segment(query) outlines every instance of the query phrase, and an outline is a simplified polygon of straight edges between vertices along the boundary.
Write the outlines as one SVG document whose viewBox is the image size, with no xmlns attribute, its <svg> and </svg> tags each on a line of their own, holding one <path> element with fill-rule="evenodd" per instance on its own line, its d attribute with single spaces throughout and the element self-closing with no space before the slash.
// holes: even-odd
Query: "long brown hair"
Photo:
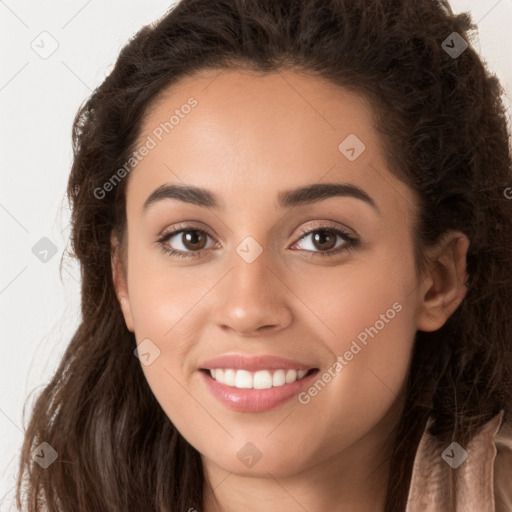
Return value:
<svg viewBox="0 0 512 512">
<path fill-rule="evenodd" d="M 152 394 L 134 352 L 135 336 L 127 330 L 113 286 L 110 235 L 117 232 L 121 239 L 126 227 L 125 192 L 128 176 L 99 200 L 96 193 L 134 152 L 144 115 L 161 92 L 181 78 L 203 69 L 249 69 L 266 72 L 293 68 L 309 72 L 367 97 L 373 106 L 391 170 L 419 194 L 420 217 L 415 230 L 417 269 L 424 270 L 424 249 L 450 229 L 463 231 L 471 241 L 467 257 L 468 295 L 441 329 L 435 332 L 417 332 L 406 391 L 405 407 L 396 433 L 385 512 L 398 512 L 405 507 L 414 454 L 429 415 L 435 420 L 430 432 L 446 439 L 469 440 L 481 425 L 502 410 L 510 421 L 512 397 L 512 197 L 512 168 L 507 123 L 499 80 L 488 71 L 467 37 L 475 28 L 468 13 L 455 15 L 446 0 L 256 0 L 182 0 L 157 22 L 141 29 L 123 48 L 112 72 L 81 107 L 73 124 L 74 157 L 67 192 L 72 209 L 72 250 L 81 265 L 82 290 L 81 321 L 54 375 L 35 402 L 23 445 L 17 492 L 18 508 L 25 497 L 27 511 L 125 512 L 134 511 L 186 512 L 192 508 L 202 511 L 204 479 L 200 455 L 177 431 Z M 58 453 L 57 460 L 44 470 L 30 455 L 44 441 Z M 470 45 L 458 56 L 448 53 L 445 42 L 454 48 L 453 31 Z"/>
</svg>

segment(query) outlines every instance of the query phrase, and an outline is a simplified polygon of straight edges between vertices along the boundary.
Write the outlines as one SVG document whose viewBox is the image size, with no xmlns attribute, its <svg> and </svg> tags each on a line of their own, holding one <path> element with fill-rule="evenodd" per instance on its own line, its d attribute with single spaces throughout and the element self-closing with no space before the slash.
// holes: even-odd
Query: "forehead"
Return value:
<svg viewBox="0 0 512 512">
<path fill-rule="evenodd" d="M 148 111 L 141 128 L 139 144 L 152 139 L 154 146 L 131 173 L 128 196 L 141 204 L 154 189 L 164 183 L 186 183 L 209 188 L 219 196 L 231 194 L 232 198 L 243 190 L 278 195 L 278 189 L 286 189 L 321 181 L 350 182 L 381 195 L 391 180 L 397 180 L 386 169 L 382 141 L 374 126 L 374 113 L 371 106 L 364 97 L 314 76 L 290 71 L 263 74 L 244 70 L 206 70 L 185 78 L 163 91 Z M 401 181 L 391 188 L 406 200 L 410 191 Z"/>
<path fill-rule="evenodd" d="M 198 143 L 222 136 L 233 145 L 248 147 L 265 143 L 266 147 L 285 150 L 294 148 L 282 148 L 281 143 L 284 139 L 291 141 L 323 138 L 327 147 L 346 132 L 358 133 L 374 146 L 380 142 L 373 128 L 373 110 L 364 97 L 313 75 L 291 71 L 264 73 L 236 70 L 206 70 L 180 80 L 163 91 L 149 109 L 143 124 L 142 133 L 149 133 L 176 114 L 173 124 L 171 138 L 183 139 L 192 123 Z M 184 108 L 191 97 L 197 103 L 192 109 Z M 183 114 L 182 109 L 192 110 Z"/>
</svg>

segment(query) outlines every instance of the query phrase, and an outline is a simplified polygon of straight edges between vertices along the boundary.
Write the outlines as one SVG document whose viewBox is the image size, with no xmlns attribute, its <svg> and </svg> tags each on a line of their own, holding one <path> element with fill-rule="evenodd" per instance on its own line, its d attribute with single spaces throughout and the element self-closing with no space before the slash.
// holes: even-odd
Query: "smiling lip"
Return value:
<svg viewBox="0 0 512 512">
<path fill-rule="evenodd" d="M 200 369 L 211 369 L 224 368 L 241 369 L 249 371 L 280 369 L 310 370 L 316 366 L 310 365 L 289 359 L 269 355 L 255 356 L 248 356 L 241 354 L 224 354 L 224 355 L 202 362 L 199 366 Z"/>
<path fill-rule="evenodd" d="M 230 409 L 241 412 L 263 412 L 277 407 L 298 394 L 304 387 L 308 386 L 312 378 L 319 370 L 313 365 L 309 365 L 302 362 L 270 355 L 254 356 L 246 356 L 242 354 L 226 354 L 203 362 L 199 366 L 199 372 L 208 390 L 223 404 Z M 274 370 L 283 369 L 308 370 L 307 374 L 299 380 L 279 386 L 265 389 L 245 388 L 236 388 L 216 381 L 210 374 L 209 369 L 226 369 L 245 370 L 253 372 L 260 370 Z"/>
<path fill-rule="evenodd" d="M 199 372 L 206 386 L 213 396 L 230 409 L 241 412 L 263 412 L 274 408 L 282 404 L 294 396 L 298 395 L 303 388 L 309 385 L 313 377 L 318 373 L 318 369 L 312 369 L 301 379 L 281 386 L 264 389 L 256 389 L 252 388 L 246 389 L 229 386 L 221 383 L 212 378 L 208 370 L 199 370 Z"/>
</svg>

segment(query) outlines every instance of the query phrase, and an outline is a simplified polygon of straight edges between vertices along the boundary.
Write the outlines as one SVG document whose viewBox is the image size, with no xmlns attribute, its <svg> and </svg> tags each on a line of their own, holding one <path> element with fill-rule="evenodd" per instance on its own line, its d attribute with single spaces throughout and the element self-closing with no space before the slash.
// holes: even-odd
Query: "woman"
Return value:
<svg viewBox="0 0 512 512">
<path fill-rule="evenodd" d="M 26 481 L 26 510 L 129 511 L 335 510 L 372 511 L 510 510 L 512 506 L 511 353 L 512 240 L 511 157 L 501 87 L 467 41 L 467 31 L 474 27 L 466 14 L 455 16 L 446 1 L 311 1 L 183 0 L 158 22 L 141 30 L 122 51 L 113 71 L 78 112 L 74 126 L 74 160 L 67 191 L 72 205 L 72 245 L 82 267 L 82 321 L 55 375 L 37 400 L 26 435 L 21 462 Z"/>
</svg>

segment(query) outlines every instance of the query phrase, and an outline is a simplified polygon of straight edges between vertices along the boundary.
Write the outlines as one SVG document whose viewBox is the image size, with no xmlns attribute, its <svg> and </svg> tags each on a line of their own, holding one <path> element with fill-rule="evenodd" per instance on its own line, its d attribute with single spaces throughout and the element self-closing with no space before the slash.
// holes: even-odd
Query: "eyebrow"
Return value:
<svg viewBox="0 0 512 512">
<path fill-rule="evenodd" d="M 349 183 L 318 183 L 297 188 L 283 191 L 278 194 L 278 205 L 282 208 L 290 208 L 315 203 L 333 197 L 352 197 L 363 201 L 370 205 L 380 216 L 380 211 L 374 200 L 361 188 Z M 211 209 L 224 210 L 224 208 L 216 195 L 207 189 L 189 185 L 173 184 L 164 184 L 154 190 L 146 200 L 142 208 L 144 213 L 152 205 L 162 200 L 171 199 Z"/>
</svg>

